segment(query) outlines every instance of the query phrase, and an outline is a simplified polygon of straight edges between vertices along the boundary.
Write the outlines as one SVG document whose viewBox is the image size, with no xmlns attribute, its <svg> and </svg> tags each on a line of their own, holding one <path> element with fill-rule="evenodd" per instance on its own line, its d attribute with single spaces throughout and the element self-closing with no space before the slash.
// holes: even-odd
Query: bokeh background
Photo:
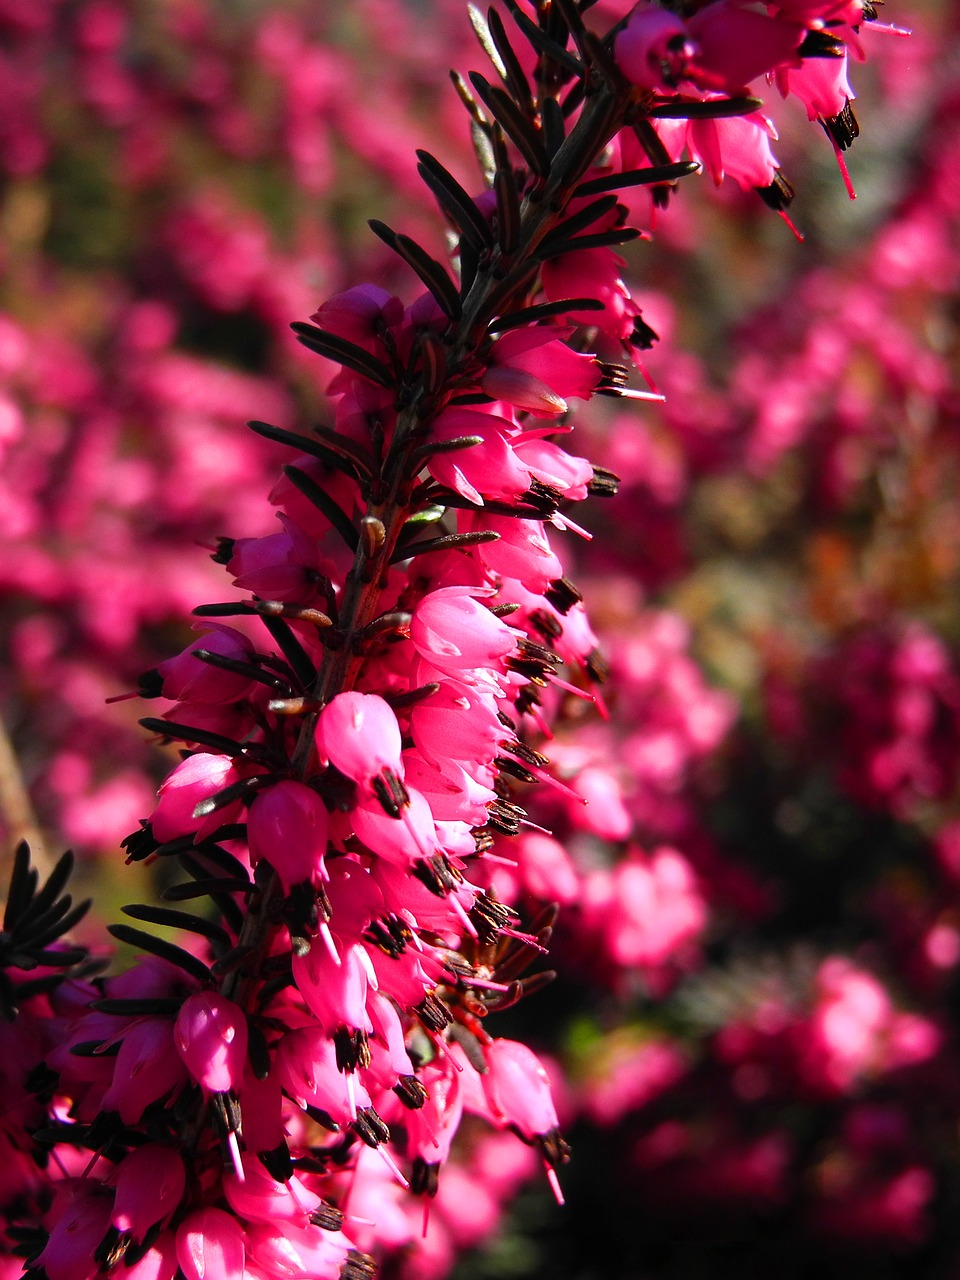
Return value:
<svg viewBox="0 0 960 1280">
<path fill-rule="evenodd" d="M 589 504 L 594 541 L 565 548 L 610 662 L 609 721 L 574 705 L 549 755 L 590 807 L 541 800 L 538 818 L 554 837 L 527 834 L 523 876 L 497 885 L 532 917 L 545 901 L 562 903 L 551 987 L 498 1019 L 498 1034 L 524 1036 L 548 1059 L 575 1158 L 563 1177 L 569 1206 L 557 1209 L 530 1159 L 469 1128 L 443 1183 L 427 1241 L 414 1214 L 389 1201 L 385 1274 L 407 1279 L 705 1280 L 762 1277 L 960 1277 L 960 393 L 957 380 L 960 260 L 960 46 L 957 10 L 943 0 L 902 0 L 880 14 L 913 30 L 912 37 L 865 31 L 868 63 L 852 68 L 862 134 L 847 157 L 859 199 L 849 202 L 823 131 L 766 94 L 803 244 L 751 191 L 687 179 L 646 240 L 629 247 L 628 275 L 659 338 L 646 367 L 665 404 L 588 406 L 578 419 L 574 448 L 623 477 L 619 497 Z M 459 0 L 0 0 L 0 836 L 6 848 L 26 830 L 40 854 L 72 845 L 99 906 L 87 934 L 96 946 L 121 903 L 149 896 L 149 868 L 123 867 L 118 842 L 136 826 L 175 756 L 143 734 L 141 701 L 105 701 L 135 688 L 138 674 L 191 641 L 190 608 L 234 593 L 209 554 L 218 536 L 268 533 L 280 451 L 243 427 L 249 417 L 303 430 L 324 419 L 329 365 L 296 345 L 287 327 L 340 289 L 367 280 L 412 297 L 412 282 L 365 226 L 376 215 L 441 253 L 444 233 L 415 169 L 414 147 L 432 150 L 471 191 L 481 185 L 448 69 L 483 65 Z"/>
</svg>

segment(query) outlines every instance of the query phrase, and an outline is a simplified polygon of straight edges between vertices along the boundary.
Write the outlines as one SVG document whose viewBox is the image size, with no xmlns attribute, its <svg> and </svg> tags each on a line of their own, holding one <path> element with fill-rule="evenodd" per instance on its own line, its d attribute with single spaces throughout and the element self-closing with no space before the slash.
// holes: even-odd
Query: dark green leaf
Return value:
<svg viewBox="0 0 960 1280">
<path fill-rule="evenodd" d="M 243 744 L 213 732 L 154 717 L 141 718 L 139 724 L 149 731 L 174 740 L 179 740 L 207 746 L 226 755 L 235 756 L 246 754 L 250 751 L 250 744 Z"/>
<path fill-rule="evenodd" d="M 539 250 L 556 242 L 571 239 L 589 226 L 617 209 L 618 201 L 616 195 L 607 195 L 588 204 L 555 226 L 541 241 Z"/>
<path fill-rule="evenodd" d="M 495 319 L 488 327 L 491 333 L 500 333 L 514 328 L 538 323 L 540 320 L 562 315 L 575 310 L 603 311 L 605 305 L 597 299 L 584 297 L 558 300 L 551 302 L 539 304 L 513 311 Z"/>
<path fill-rule="evenodd" d="M 358 471 L 367 478 L 373 473 L 370 463 L 361 450 L 351 442 L 344 442 L 331 431 L 325 439 L 332 437 L 329 446 L 309 437 L 254 420 L 246 424 L 251 430 L 268 439 L 289 446 L 319 459 L 327 465 L 352 475 Z"/>
<path fill-rule="evenodd" d="M 475 202 L 447 169 L 426 150 L 417 150 L 418 169 L 462 234 L 468 236 L 480 247 L 493 247 L 495 239 L 487 220 L 480 211 Z"/>
<path fill-rule="evenodd" d="M 358 531 L 347 516 L 333 499 L 306 473 L 290 463 L 283 468 L 284 473 L 292 482 L 327 519 L 336 530 L 352 552 L 356 552 L 359 541 Z"/>
<path fill-rule="evenodd" d="M 281 617 L 270 615 L 261 615 L 264 626 L 273 638 L 295 674 L 302 687 L 309 690 L 317 679 L 317 670 L 312 660 L 291 628 Z"/>
<path fill-rule="evenodd" d="M 197 957 L 181 948 L 156 936 L 123 924 L 108 925 L 108 932 L 118 940 L 170 962 L 201 982 L 206 983 L 210 981 L 211 975 L 209 967 Z"/>
<path fill-rule="evenodd" d="M 394 388 L 396 384 L 391 371 L 381 362 L 360 347 L 330 332 L 313 325 L 302 322 L 294 322 L 291 327 L 300 342 L 309 349 L 347 367 L 386 388 Z"/>
<path fill-rule="evenodd" d="M 488 33 L 502 62 L 498 70 L 517 105 L 530 116 L 534 113 L 535 107 L 528 80 L 510 43 L 501 18 L 495 9 L 489 8 L 487 18 Z"/>
<path fill-rule="evenodd" d="M 145 997 L 141 998 L 106 998 L 91 1002 L 90 1007 L 95 1010 L 112 1016 L 127 1017 L 156 1016 L 176 1016 L 183 1004 L 183 998 L 173 997 Z"/>
<path fill-rule="evenodd" d="M 575 192 L 575 196 L 587 196 L 638 185 L 651 185 L 668 182 L 673 182 L 680 178 L 694 174 L 700 170 L 700 163 L 693 161 L 681 161 L 639 170 L 631 170 L 612 174 L 582 183 Z"/>
<path fill-rule="evenodd" d="M 571 240 L 567 240 L 540 245 L 537 250 L 537 257 L 542 261 L 567 253 L 588 249 L 617 246 L 639 238 L 642 233 L 635 228 L 624 227 L 614 230 L 577 237 Z"/>
<path fill-rule="evenodd" d="M 516 104 L 504 91 L 493 86 L 479 73 L 471 72 L 470 79 L 482 102 L 520 152 L 532 172 L 542 178 L 549 176 L 550 162 L 538 132 Z"/>
<path fill-rule="evenodd" d="M 237 892 L 245 892 L 252 887 L 248 878 L 244 879 L 214 876 L 170 886 L 163 890 L 161 897 L 168 901 L 186 901 L 205 896 Z"/>
<path fill-rule="evenodd" d="M 647 113 L 652 118 L 715 119 L 751 114 L 763 106 L 762 100 L 747 96 L 722 99 L 706 100 L 676 98 L 655 104 Z"/>
<path fill-rule="evenodd" d="M 492 542 L 500 539 L 501 535 L 493 531 L 475 531 L 466 533 L 455 533 L 437 537 L 399 549 L 391 558 L 392 563 L 431 552 L 455 549 Z"/>
<path fill-rule="evenodd" d="M 444 266 L 428 254 L 411 238 L 396 232 L 377 219 L 370 219 L 368 224 L 377 236 L 400 256 L 414 270 L 446 315 L 452 319 L 457 320 L 462 312 L 458 289 Z"/>
<path fill-rule="evenodd" d="M 158 925 L 196 933 L 219 945 L 226 946 L 232 945 L 232 941 L 226 931 L 216 924 L 190 913 L 168 908 L 143 904 L 134 904 L 122 908 L 123 913 L 134 919 Z"/>
<path fill-rule="evenodd" d="M 504 0 L 512 17 L 533 48 L 546 56 L 575 76 L 584 77 L 584 67 L 577 57 L 537 26 L 520 8 L 515 0 Z"/>
</svg>

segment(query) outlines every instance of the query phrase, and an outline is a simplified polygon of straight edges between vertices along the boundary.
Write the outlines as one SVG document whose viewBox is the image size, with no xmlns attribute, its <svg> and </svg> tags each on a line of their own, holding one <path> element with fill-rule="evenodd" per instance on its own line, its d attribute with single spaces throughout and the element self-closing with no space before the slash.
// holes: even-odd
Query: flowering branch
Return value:
<svg viewBox="0 0 960 1280">
<path fill-rule="evenodd" d="M 651 395 L 629 386 L 654 336 L 623 283 L 616 248 L 640 235 L 616 193 L 639 188 L 661 205 L 682 176 L 725 163 L 782 212 L 789 198 L 747 84 L 765 72 L 796 93 L 824 22 L 834 25 L 828 57 L 842 61 L 844 29 L 869 13 L 777 9 L 766 15 L 719 0 L 686 19 L 642 2 L 602 38 L 584 23 L 590 0 L 538 4 L 536 24 L 516 3 L 508 6 L 526 43 L 517 53 L 497 12 L 471 15 L 500 82 L 456 78 L 489 187 L 475 199 L 426 151 L 419 172 L 455 231 L 459 279 L 410 238 L 376 221 L 370 226 L 427 287 L 411 305 L 370 284 L 334 296 L 294 329 L 302 345 L 340 366 L 328 389 L 336 404 L 336 429 L 301 438 L 261 422 L 253 429 L 300 451 L 273 493 L 283 531 L 262 538 L 223 539 L 215 555 L 247 598 L 198 608 L 200 638 L 141 679 L 140 693 L 176 703 L 144 726 L 187 747 L 147 823 L 125 842 L 129 861 L 173 859 L 189 878 L 164 891 L 168 903 L 210 899 L 210 916 L 167 906 L 128 906 L 127 916 L 189 937 L 178 944 L 125 923 L 110 932 L 145 952 L 130 972 L 101 980 L 75 969 L 83 955 L 43 950 L 76 917 L 68 901 L 31 933 L 30 962 L 56 971 L 20 1013 L 24 1151 L 63 1174 L 24 1182 L 31 1209 L 12 1229 L 33 1280 L 88 1280 L 123 1266 L 133 1280 L 205 1276 L 369 1276 L 377 1237 L 351 1208 L 358 1189 L 382 1172 L 413 1194 L 431 1198 L 465 1110 L 515 1134 L 538 1152 L 559 1200 L 558 1170 L 568 1158 L 543 1065 L 525 1044 L 489 1035 L 484 1019 L 550 979 L 520 977 L 550 941 L 551 911 L 524 933 L 514 912 L 488 891 L 498 841 L 527 823 L 516 788 L 541 782 L 571 796 L 539 749 L 566 696 L 594 700 L 605 671 L 576 589 L 564 576 L 546 529 L 582 532 L 567 513 L 572 502 L 616 492 L 617 477 L 556 445 L 572 399 Z M 37 915 L 22 854 L 9 930 L 18 937 Z M 826 124 L 850 112 L 836 85 L 817 99 Z M 27 1033 L 56 1019 L 66 1028 L 54 1046 Z M 260 620 L 269 640 L 220 619 Z M 6 967 L 23 968 L 23 947 L 12 949 Z"/>
</svg>

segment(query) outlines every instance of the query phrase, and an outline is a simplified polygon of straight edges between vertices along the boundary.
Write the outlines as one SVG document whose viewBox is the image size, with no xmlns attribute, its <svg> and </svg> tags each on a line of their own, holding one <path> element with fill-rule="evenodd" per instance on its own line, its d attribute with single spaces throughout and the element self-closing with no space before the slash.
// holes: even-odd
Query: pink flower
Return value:
<svg viewBox="0 0 960 1280">
<path fill-rule="evenodd" d="M 306 882 L 318 885 L 329 877 L 324 863 L 328 847 L 329 817 L 326 807 L 316 791 L 302 783 L 285 779 L 255 797 L 250 807 L 247 828 L 251 860 L 254 864 L 265 858 L 279 875 L 285 892 L 289 893 L 294 885 Z"/>
<path fill-rule="evenodd" d="M 163 694 L 170 699 L 214 703 L 236 702 L 248 694 L 254 683 L 249 676 L 208 664 L 193 655 L 196 650 L 206 650 L 228 659 L 249 663 L 254 655 L 253 645 L 242 633 L 226 625 L 213 625 L 206 623 L 204 634 L 175 657 L 162 662 L 157 669 L 163 680 Z"/>
<path fill-rule="evenodd" d="M 223 1093 L 236 1088 L 242 1079 L 246 1061 L 248 1035 L 246 1018 L 240 1008 L 231 1001 L 214 992 L 202 992 L 187 998 L 176 1020 L 175 1029 L 176 1048 L 192 1077 L 209 1093 Z"/>
<path fill-rule="evenodd" d="M 205 1207 L 190 1213 L 178 1227 L 176 1243 L 177 1259 L 187 1280 L 243 1280 L 245 1253 L 243 1229 L 237 1220 L 223 1210 L 213 1207 Z"/>
<path fill-rule="evenodd" d="M 151 818 L 154 835 L 161 844 L 192 833 L 198 842 L 225 823 L 233 821 L 242 813 L 242 802 L 238 799 L 199 819 L 193 815 L 197 805 L 239 781 L 242 776 L 234 762 L 228 757 L 199 752 L 186 758 L 170 773 L 161 786 L 158 802 Z"/>
<path fill-rule="evenodd" d="M 386 769 L 402 779 L 401 734 L 395 713 L 384 699 L 376 695 L 349 691 L 337 695 L 323 709 L 318 720 L 317 737 L 319 750 L 345 776 L 359 783 L 368 783 Z"/>
<path fill-rule="evenodd" d="M 186 1184 L 186 1172 L 182 1158 L 174 1148 L 154 1143 L 148 1143 L 128 1153 L 116 1170 L 116 1193 L 111 1221 L 118 1231 L 130 1233 L 135 1242 L 139 1242 L 155 1224 L 168 1221 L 181 1202 Z"/>
</svg>

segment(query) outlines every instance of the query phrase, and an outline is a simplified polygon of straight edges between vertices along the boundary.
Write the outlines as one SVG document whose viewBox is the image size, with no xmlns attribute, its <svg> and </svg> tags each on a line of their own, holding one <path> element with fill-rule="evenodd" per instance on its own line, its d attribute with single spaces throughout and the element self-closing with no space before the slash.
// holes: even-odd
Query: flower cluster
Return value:
<svg viewBox="0 0 960 1280">
<path fill-rule="evenodd" d="M 552 910 L 526 925 L 511 904 L 555 898 L 572 904 L 576 940 L 615 989 L 632 973 L 661 995 L 697 963 L 721 869 L 689 809 L 690 778 L 730 729 L 732 700 L 706 687 L 670 614 L 649 615 L 613 647 L 625 723 L 576 730 L 578 719 L 603 714 L 604 657 L 556 548 L 583 532 L 570 505 L 616 492 L 618 477 L 561 446 L 572 401 L 657 398 L 636 386 L 655 335 L 625 283 L 621 246 L 699 163 L 719 181 L 724 168 L 782 212 L 789 198 L 747 85 L 764 74 L 801 99 L 842 149 L 854 136 L 844 52 L 873 11 L 827 8 L 766 14 L 718 0 L 684 19 L 642 2 L 601 37 L 583 19 L 592 6 L 566 0 L 532 18 L 510 5 L 525 44 L 510 38 L 496 12 L 473 20 L 499 80 L 459 80 L 488 187 L 476 198 L 426 150 L 417 170 L 449 223 L 458 275 L 414 240 L 377 221 L 372 229 L 427 289 L 410 301 L 370 283 L 337 292 L 293 331 L 328 382 L 332 424 L 304 437 L 258 420 L 253 430 L 297 454 L 271 493 L 280 530 L 221 539 L 214 555 L 240 597 L 200 608 L 197 639 L 141 676 L 139 694 L 165 703 L 144 725 L 184 749 L 148 820 L 125 842 L 129 861 L 162 866 L 167 902 L 205 907 L 129 906 L 131 919 L 178 932 L 176 943 L 124 923 L 111 933 L 146 953 L 127 973 L 105 978 L 57 940 L 78 920 L 57 875 L 39 894 L 21 855 L 8 915 L 9 1030 L 7 1235 L 37 1280 L 87 1280 L 104 1273 L 147 1278 L 369 1276 L 374 1256 L 413 1245 L 434 1199 L 441 1243 L 422 1246 L 417 1275 L 442 1274 L 455 1247 L 480 1237 L 456 1202 L 457 1181 L 485 1187 L 488 1224 L 538 1158 L 558 1197 L 567 1152 L 544 1063 L 524 1042 L 488 1033 L 485 1018 L 546 983 L 550 974 L 521 977 L 552 935 Z M 254 218 L 241 226 L 210 201 L 171 217 L 162 237 L 173 268 L 213 312 L 277 317 L 270 254 Z M 838 962 L 822 973 L 821 1005 L 804 1028 L 841 1089 L 887 1054 L 894 1066 L 930 1057 L 937 1038 Z M 112 419 L 131 402 L 178 412 L 193 372 L 201 417 L 229 419 L 234 396 L 258 393 L 264 417 L 292 418 L 270 382 L 223 378 L 164 351 L 173 313 L 147 303 L 129 306 L 133 378 L 113 390 Z M 262 50 L 290 83 L 284 141 L 305 190 L 321 190 L 327 168 L 313 108 L 334 101 L 335 67 L 304 66 L 296 31 L 279 22 L 264 32 Z M 780 1144 L 748 1141 L 719 1162 L 716 1182 L 763 1181 L 780 1159 Z M 80 42 L 91 89 L 121 40 L 121 16 L 106 4 Z M 231 113 L 227 89 L 198 102 L 241 154 L 253 122 Z M 666 1049 L 627 1100 L 636 1106 L 683 1075 L 682 1054 Z M 618 846 L 616 856 L 585 871 L 539 820 L 595 843 Z M 450 1156 L 465 1114 L 494 1126 L 458 1164 Z M 12 376 L 40 385 L 26 333 L 14 324 Z M 93 385 L 66 381 L 69 408 L 82 412 Z M 645 1167 L 660 1171 L 677 1131 L 669 1129 Z M 183 39 L 203 48 L 208 32 L 183 16 Z M 123 116 L 124 84 L 96 101 Z M 834 1032 L 851 1023 L 853 1050 Z"/>
</svg>

